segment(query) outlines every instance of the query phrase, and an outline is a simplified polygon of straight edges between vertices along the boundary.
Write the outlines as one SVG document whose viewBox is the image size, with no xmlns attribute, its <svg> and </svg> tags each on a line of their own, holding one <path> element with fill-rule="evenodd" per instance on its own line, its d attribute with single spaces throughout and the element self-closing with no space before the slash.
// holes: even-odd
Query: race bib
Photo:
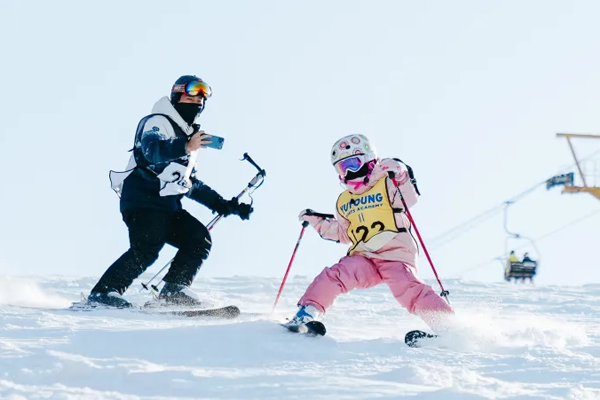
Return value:
<svg viewBox="0 0 600 400">
<path fill-rule="evenodd" d="M 369 190 L 361 194 L 353 194 L 348 191 L 341 194 L 337 202 L 337 210 L 342 217 L 349 221 L 349 226 L 347 230 L 347 235 L 354 244 L 350 251 L 360 243 L 366 244 L 367 243 L 371 244 L 370 249 L 376 250 L 385 244 L 399 232 L 395 222 L 394 212 L 388 199 L 386 183 L 386 178 L 382 178 Z"/>
<path fill-rule="evenodd" d="M 192 185 L 189 176 L 191 169 L 188 172 L 188 167 L 174 162 L 172 162 L 157 176 L 161 183 L 160 196 L 164 196 L 184 194 L 190 190 Z"/>
</svg>

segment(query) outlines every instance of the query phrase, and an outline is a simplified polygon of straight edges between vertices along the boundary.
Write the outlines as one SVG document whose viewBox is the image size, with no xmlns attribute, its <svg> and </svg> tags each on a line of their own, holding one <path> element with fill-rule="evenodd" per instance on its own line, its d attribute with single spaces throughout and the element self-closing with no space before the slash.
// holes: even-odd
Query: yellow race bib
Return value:
<svg viewBox="0 0 600 400">
<path fill-rule="evenodd" d="M 348 191 L 343 192 L 339 197 L 337 201 L 337 209 L 341 216 L 350 222 L 346 233 L 353 243 L 350 253 L 360 242 L 367 242 L 375 236 L 383 232 L 399 232 L 395 222 L 394 211 L 390 203 L 387 193 L 386 177 L 379 180 L 371 189 L 361 194 L 353 194 Z"/>
</svg>

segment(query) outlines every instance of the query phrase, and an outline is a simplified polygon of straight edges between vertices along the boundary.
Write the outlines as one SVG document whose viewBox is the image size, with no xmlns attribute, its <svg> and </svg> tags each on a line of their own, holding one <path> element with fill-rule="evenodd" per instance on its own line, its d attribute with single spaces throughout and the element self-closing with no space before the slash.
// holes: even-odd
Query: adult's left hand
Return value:
<svg viewBox="0 0 600 400">
<path fill-rule="evenodd" d="M 249 220 L 250 215 L 253 211 L 253 207 L 249 204 L 243 203 L 239 203 L 238 199 L 234 197 L 227 202 L 228 208 L 231 214 L 235 214 L 239 216 L 243 220 Z"/>
</svg>

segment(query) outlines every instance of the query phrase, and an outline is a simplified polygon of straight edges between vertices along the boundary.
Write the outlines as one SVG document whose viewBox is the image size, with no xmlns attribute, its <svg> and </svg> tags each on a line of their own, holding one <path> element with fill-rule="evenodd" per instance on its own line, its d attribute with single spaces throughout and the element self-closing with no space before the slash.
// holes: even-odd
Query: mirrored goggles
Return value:
<svg viewBox="0 0 600 400">
<path fill-rule="evenodd" d="M 355 156 L 349 157 L 341 160 L 334 164 L 334 168 L 335 167 L 340 176 L 344 177 L 349 171 L 356 172 L 365 164 L 364 155 L 360 154 Z"/>
<path fill-rule="evenodd" d="M 200 80 L 195 80 L 197 81 L 192 81 L 186 84 L 175 84 L 173 87 L 172 92 L 179 93 L 184 93 L 190 96 L 201 96 L 207 99 L 212 96 L 212 90 L 209 85 L 205 82 Z"/>
</svg>

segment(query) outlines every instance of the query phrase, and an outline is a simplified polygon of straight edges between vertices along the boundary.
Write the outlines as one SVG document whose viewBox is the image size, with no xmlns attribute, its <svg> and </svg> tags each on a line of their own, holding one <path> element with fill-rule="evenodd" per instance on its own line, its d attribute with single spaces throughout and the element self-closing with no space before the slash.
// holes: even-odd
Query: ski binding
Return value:
<svg viewBox="0 0 600 400">
<path fill-rule="evenodd" d="M 414 330 L 409 332 L 405 336 L 405 342 L 409 347 L 416 348 L 421 347 L 421 345 L 429 339 L 437 337 L 437 335 L 430 334 L 426 332 L 418 330 Z"/>
<path fill-rule="evenodd" d="M 291 332 L 305 334 L 311 336 L 324 336 L 326 333 L 326 329 L 325 325 L 321 322 L 317 321 L 311 321 L 304 324 L 279 324 L 286 328 Z"/>
</svg>

